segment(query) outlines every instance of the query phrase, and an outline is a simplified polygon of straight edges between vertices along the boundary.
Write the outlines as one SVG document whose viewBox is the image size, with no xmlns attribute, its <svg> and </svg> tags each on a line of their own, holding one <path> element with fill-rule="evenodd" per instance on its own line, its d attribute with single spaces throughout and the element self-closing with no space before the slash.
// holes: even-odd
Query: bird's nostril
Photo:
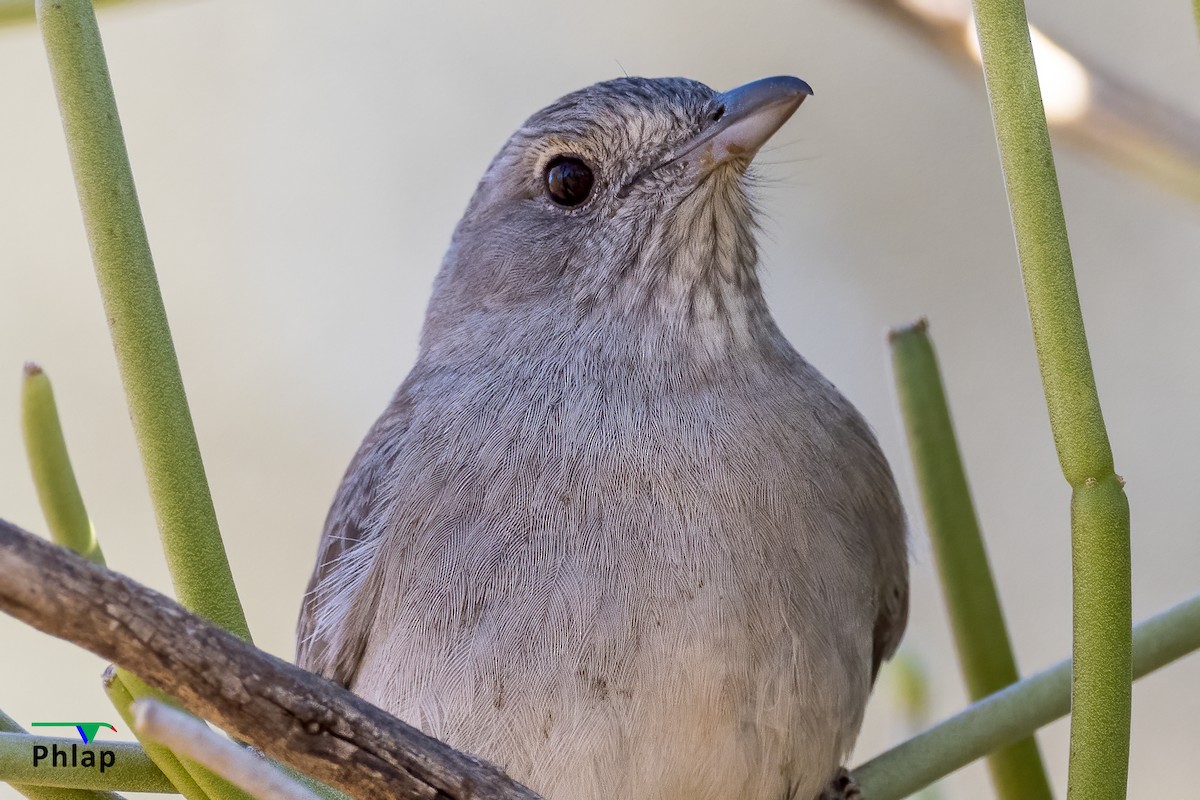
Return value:
<svg viewBox="0 0 1200 800">
<path fill-rule="evenodd" d="M 716 122 L 720 120 L 723 116 L 725 112 L 725 106 L 720 104 L 710 116 L 711 122 Z"/>
</svg>

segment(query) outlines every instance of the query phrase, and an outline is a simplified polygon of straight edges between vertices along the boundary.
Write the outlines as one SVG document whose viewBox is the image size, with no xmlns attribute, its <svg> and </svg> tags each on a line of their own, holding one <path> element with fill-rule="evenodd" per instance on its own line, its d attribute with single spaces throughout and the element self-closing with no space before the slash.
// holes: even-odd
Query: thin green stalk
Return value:
<svg viewBox="0 0 1200 800">
<path fill-rule="evenodd" d="M 104 565 L 104 558 L 86 510 L 70 462 L 50 381 L 39 366 L 29 362 L 25 367 L 22 395 L 22 428 L 28 460 L 39 501 L 53 541 L 69 548 L 98 564 Z"/>
<path fill-rule="evenodd" d="M 973 0 L 987 84 L 1050 419 L 1061 467 L 1072 489 L 1073 645 L 1072 715 L 1068 797 L 1077 800 L 1121 800 L 1126 796 L 1131 708 L 1131 603 L 1129 511 L 1121 480 L 1117 475 L 1096 389 L 1076 286 L 1063 213 L 1023 0 Z"/>
<path fill-rule="evenodd" d="M 866 800 L 900 800 L 941 778 L 1003 746 L 1028 736 L 1041 727 L 1065 715 L 1071 710 L 1070 695 L 1072 661 L 1066 660 L 978 702 L 929 730 L 874 758 L 852 771 Z M 1200 649 L 1200 595 L 1139 624 L 1134 631 L 1133 676 L 1139 678 Z"/>
<path fill-rule="evenodd" d="M 956 644 L 961 669 L 971 700 L 978 700 L 1017 682 L 1019 675 L 963 465 L 935 355 L 924 319 L 911 326 L 893 331 L 889 338 L 899 399 L 928 528 Z M 1049 800 L 1052 794 L 1035 738 L 1029 737 L 989 754 L 988 765 L 999 798 L 1010 800 Z"/>
<path fill-rule="evenodd" d="M 113 793 L 83 789 L 75 789 L 48 787 L 17 783 L 11 784 L 13 789 L 31 800 L 122 800 L 121 796 Z M 0 710 L 0 733 L 17 734 L 25 734 L 24 729 L 13 719 Z"/>
<path fill-rule="evenodd" d="M 34 365 L 27 365 L 23 396 L 23 424 L 34 480 L 55 541 L 85 555 L 94 554 L 92 560 L 103 563 L 99 545 L 82 503 L 67 453 L 49 381 L 42 371 Z M 167 782 L 163 769 L 187 787 L 188 796 L 198 798 L 221 798 L 225 800 L 252 800 L 244 792 L 200 765 L 178 758 L 166 748 L 157 747 L 150 759 L 163 767 L 154 769 Z M 131 724 L 127 709 L 133 698 L 152 697 L 166 702 L 170 700 L 129 673 L 119 669 L 110 681 L 119 686 L 107 687 L 110 698 L 127 724 Z"/>
<path fill-rule="evenodd" d="M 136 792 L 174 792 L 174 787 L 148 757 L 138 744 L 126 742 L 103 742 L 85 745 L 77 739 L 37 736 L 15 733 L 0 733 L 0 781 L 38 786 Z M 49 754 L 53 746 L 68 754 L 68 758 L 84 759 L 84 753 L 90 751 L 95 764 L 101 764 L 101 750 L 113 753 L 113 761 L 102 773 L 97 769 L 50 769 L 47 759 L 40 760 L 37 766 L 32 765 L 35 746 L 44 747 Z"/>
<path fill-rule="evenodd" d="M 37 0 L 37 12 L 59 105 L 92 255 L 170 573 L 178 599 L 186 607 L 248 640 L 249 632 L 223 546 L 189 410 L 137 198 L 94 10 L 89 0 Z"/>
</svg>

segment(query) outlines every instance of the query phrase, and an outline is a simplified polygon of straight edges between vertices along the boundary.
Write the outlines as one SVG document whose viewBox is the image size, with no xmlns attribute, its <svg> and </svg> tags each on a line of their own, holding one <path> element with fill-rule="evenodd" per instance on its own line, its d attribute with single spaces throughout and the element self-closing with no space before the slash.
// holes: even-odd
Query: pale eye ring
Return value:
<svg viewBox="0 0 1200 800">
<path fill-rule="evenodd" d="M 579 156 L 569 155 L 554 156 L 547 164 L 544 173 L 544 180 L 547 194 L 554 203 L 566 207 L 575 207 L 585 202 L 590 195 L 594 182 L 594 172 Z"/>
</svg>

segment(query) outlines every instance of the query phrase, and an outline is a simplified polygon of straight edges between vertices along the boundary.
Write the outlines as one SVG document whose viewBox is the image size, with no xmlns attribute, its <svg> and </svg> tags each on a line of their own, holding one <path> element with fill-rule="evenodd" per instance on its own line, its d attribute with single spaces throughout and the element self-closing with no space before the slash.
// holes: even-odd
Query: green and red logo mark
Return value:
<svg viewBox="0 0 1200 800">
<path fill-rule="evenodd" d="M 31 725 L 35 727 L 74 727 L 79 733 L 82 738 L 83 743 L 87 744 L 93 741 L 100 728 L 107 728 L 115 732 L 118 730 L 111 724 L 104 722 L 32 722 Z"/>
</svg>

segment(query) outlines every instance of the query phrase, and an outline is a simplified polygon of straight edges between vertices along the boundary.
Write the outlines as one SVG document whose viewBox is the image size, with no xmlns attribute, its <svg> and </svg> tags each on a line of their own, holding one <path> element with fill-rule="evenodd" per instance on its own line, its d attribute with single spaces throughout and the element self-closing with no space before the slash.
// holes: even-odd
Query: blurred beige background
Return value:
<svg viewBox="0 0 1200 800">
<path fill-rule="evenodd" d="M 852 398 L 872 421 L 899 474 L 913 521 L 914 605 L 906 648 L 925 660 L 934 681 L 935 718 L 965 702 L 898 422 L 884 342 L 886 327 L 926 314 L 931 322 L 1021 667 L 1031 673 L 1067 655 L 1070 633 L 1068 494 L 1052 449 L 986 102 L 981 87 L 852 2 L 679 1 L 594 3 L 205 0 L 137 3 L 101 12 L 101 22 L 149 232 L 232 565 L 257 643 L 290 658 L 295 615 L 327 504 L 354 447 L 412 362 L 428 290 L 451 231 L 488 159 L 525 116 L 568 90 L 620 74 L 687 75 L 722 89 L 777 72 L 804 76 L 817 91 L 765 155 L 763 270 L 771 304 L 792 341 Z M 17 419 L 21 362 L 37 359 L 53 378 L 74 462 L 110 565 L 164 591 L 169 588 L 85 244 L 46 64 L 34 28 L 0 28 L 0 482 L 0 515 L 35 531 L 45 530 L 24 463 Z M 1200 210 L 1075 153 L 1059 151 L 1059 170 L 1104 410 L 1133 511 L 1135 616 L 1146 617 L 1200 590 L 1200 493 L 1195 490 L 1199 391 Z M 1031 16 L 1043 29 L 1148 91 L 1199 114 L 1200 47 L 1186 0 L 1096 4 L 1031 2 Z M 1131 797 L 1192 797 L 1200 780 L 1200 658 L 1192 658 L 1138 684 L 1135 694 Z M 0 618 L 0 707 L 19 720 L 116 719 L 98 685 L 101 661 Z M 856 761 L 875 753 L 902 733 L 886 680 L 875 698 Z M 1057 723 L 1039 737 L 1059 792 L 1065 791 L 1066 723 Z M 944 782 L 944 797 L 990 797 L 983 768 L 975 765 Z"/>
</svg>

